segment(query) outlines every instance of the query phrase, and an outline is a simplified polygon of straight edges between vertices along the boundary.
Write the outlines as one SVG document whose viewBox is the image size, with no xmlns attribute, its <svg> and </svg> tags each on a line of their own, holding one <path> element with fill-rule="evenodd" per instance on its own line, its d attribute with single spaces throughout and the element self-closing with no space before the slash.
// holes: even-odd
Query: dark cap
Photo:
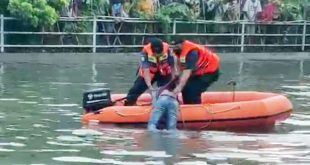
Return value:
<svg viewBox="0 0 310 165">
<path fill-rule="evenodd" d="M 159 54 L 163 52 L 163 43 L 160 39 L 156 38 L 155 38 L 150 41 L 151 45 L 151 48 L 154 53 Z"/>
</svg>

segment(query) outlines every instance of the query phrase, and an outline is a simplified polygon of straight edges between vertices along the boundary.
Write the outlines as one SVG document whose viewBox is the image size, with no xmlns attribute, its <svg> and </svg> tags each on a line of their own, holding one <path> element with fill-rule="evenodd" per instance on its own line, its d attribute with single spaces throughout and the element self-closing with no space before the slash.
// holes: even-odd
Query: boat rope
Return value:
<svg viewBox="0 0 310 165">
<path fill-rule="evenodd" d="M 208 123 L 200 128 L 201 129 L 205 129 L 211 125 L 212 123 L 214 113 L 215 114 L 217 114 L 231 111 L 236 110 L 241 108 L 240 106 L 236 106 L 228 109 L 215 111 L 212 111 L 211 106 L 212 108 L 212 104 L 205 104 L 202 106 L 206 109 L 207 115 L 206 113 L 207 117 L 206 117 L 207 119 L 209 114 L 210 116 L 210 120 L 208 120 Z"/>
<path fill-rule="evenodd" d="M 208 127 L 212 124 L 213 114 L 211 110 L 211 104 L 203 104 L 203 106 L 206 110 L 206 120 L 210 114 L 210 119 L 208 121 L 204 126 L 200 127 L 200 130 L 204 129 Z"/>
<path fill-rule="evenodd" d="M 181 122 L 182 120 L 182 126 L 184 130 L 186 128 L 185 121 L 183 117 L 183 112 L 182 114 L 181 108 L 179 108 L 180 116 Z"/>
<path fill-rule="evenodd" d="M 117 114 L 120 116 L 125 117 L 136 116 L 140 116 L 144 115 L 148 113 L 150 113 L 150 111 L 154 108 L 152 107 L 148 108 L 147 108 L 143 111 L 145 112 L 130 114 L 126 114 L 122 112 L 121 111 L 120 109 L 116 109 L 115 112 Z"/>
</svg>

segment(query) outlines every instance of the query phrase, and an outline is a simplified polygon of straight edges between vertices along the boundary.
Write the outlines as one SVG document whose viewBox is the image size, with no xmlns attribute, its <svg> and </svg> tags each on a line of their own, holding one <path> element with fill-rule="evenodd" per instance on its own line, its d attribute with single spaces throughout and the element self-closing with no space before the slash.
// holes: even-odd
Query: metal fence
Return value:
<svg viewBox="0 0 310 165">
<path fill-rule="evenodd" d="M 175 20 L 167 25 L 161 22 L 131 18 L 95 17 L 74 17 L 76 18 L 63 17 L 56 23 L 55 27 L 48 29 L 23 28 L 26 26 L 16 26 L 21 25 L 21 21 L 15 18 L 0 16 L 0 17 L 0 44 L 1 52 L 6 52 L 12 49 L 19 50 L 23 50 L 19 48 L 38 49 L 48 49 L 52 48 L 57 49 L 61 48 L 80 49 L 86 49 L 94 53 L 107 49 L 113 50 L 121 48 L 137 50 L 142 47 L 145 40 L 149 37 L 156 36 L 165 39 L 172 40 L 184 38 L 191 39 L 212 48 L 216 49 L 225 48 L 229 51 L 240 52 L 248 52 L 252 50 L 258 51 L 275 50 L 282 51 L 290 47 L 295 51 L 306 51 L 310 46 L 310 22 L 305 21 L 287 22 L 257 23 L 241 21 L 226 22 L 199 20 L 191 22 L 187 21 Z"/>
</svg>

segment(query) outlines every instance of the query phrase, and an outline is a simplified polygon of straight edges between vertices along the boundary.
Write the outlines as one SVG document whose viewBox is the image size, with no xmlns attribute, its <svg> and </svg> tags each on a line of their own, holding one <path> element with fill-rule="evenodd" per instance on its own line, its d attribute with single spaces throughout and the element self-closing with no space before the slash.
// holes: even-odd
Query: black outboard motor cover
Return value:
<svg viewBox="0 0 310 165">
<path fill-rule="evenodd" d="M 91 90 L 84 92 L 83 97 L 83 107 L 87 113 L 90 112 L 94 112 L 98 110 L 112 105 L 111 94 L 111 93 L 110 89 L 93 89 L 95 90 Z"/>
</svg>

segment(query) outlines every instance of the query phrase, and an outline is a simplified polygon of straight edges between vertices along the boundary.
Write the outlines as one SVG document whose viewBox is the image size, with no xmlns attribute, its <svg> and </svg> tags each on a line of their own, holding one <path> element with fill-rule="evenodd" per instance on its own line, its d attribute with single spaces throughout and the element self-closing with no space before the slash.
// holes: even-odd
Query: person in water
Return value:
<svg viewBox="0 0 310 165">
<path fill-rule="evenodd" d="M 178 113 L 179 107 L 179 103 L 176 94 L 171 91 L 175 88 L 177 80 L 179 79 L 176 78 L 166 85 L 168 86 L 162 88 L 166 88 L 161 91 L 158 92 L 160 93 L 158 97 L 158 98 L 153 106 L 154 107 L 152 112 L 151 117 L 148 123 L 148 130 L 151 131 L 158 131 L 157 126 L 159 126 L 159 123 L 164 116 L 164 119 L 166 124 L 165 128 L 170 131 L 176 130 L 177 124 Z"/>
<path fill-rule="evenodd" d="M 175 72 L 174 62 L 175 60 L 169 48 L 168 44 L 157 38 L 152 38 L 144 47 L 141 53 L 140 65 L 138 72 L 139 75 L 135 81 L 133 87 L 129 91 L 126 98 L 125 106 L 135 105 L 137 98 L 144 92 L 148 89 L 151 90 L 155 90 L 152 85 L 156 81 L 158 87 L 166 85 L 174 76 Z"/>
</svg>

